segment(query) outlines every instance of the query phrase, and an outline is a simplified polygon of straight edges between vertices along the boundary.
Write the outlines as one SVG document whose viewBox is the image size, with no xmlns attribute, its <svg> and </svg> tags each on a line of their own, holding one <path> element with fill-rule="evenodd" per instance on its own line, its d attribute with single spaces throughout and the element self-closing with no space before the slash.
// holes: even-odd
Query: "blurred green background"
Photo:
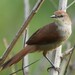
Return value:
<svg viewBox="0 0 75 75">
<path fill-rule="evenodd" d="M 2 55 L 6 49 L 5 45 L 3 41 L 4 38 L 6 38 L 7 42 L 10 43 L 14 37 L 17 32 L 23 24 L 24 20 L 24 1 L 22 0 L 0 0 L 0 56 L 2 56 Z M 55 11 L 59 8 L 58 7 L 59 0 L 45 0 L 45 1 L 41 7 L 38 12 L 34 17 L 29 24 L 29 36 L 39 28 L 49 23 L 53 22 L 53 21 L 50 17 L 53 13 Z M 73 29 L 73 33 L 69 40 L 73 46 L 75 43 L 75 39 L 74 41 L 75 35 L 75 24 L 74 26 L 75 22 L 75 4 L 74 4 L 69 8 L 68 7 L 67 11 L 69 14 L 72 20 L 73 26 L 72 25 Z M 46 75 L 49 73 L 46 70 L 48 66 L 42 70 L 41 69 L 41 73 L 39 74 L 39 72 L 37 72 L 37 65 L 39 65 L 39 62 L 35 63 L 34 65 L 30 66 L 30 75 L 39 75 L 37 74 L 42 75 Z M 23 45 L 23 37 L 21 36 L 17 42 L 15 46 L 10 54 L 13 55 L 22 49 Z M 33 54 L 29 54 L 29 63 L 30 63 L 40 58 L 41 57 L 43 56 L 41 54 L 43 53 L 31 53 Z M 0 75 L 9 75 L 11 72 L 11 68 L 8 68 L 0 72 Z M 30 9 L 31 11 L 33 7 L 37 1 L 38 0 L 30 0 Z M 21 60 L 16 66 L 16 70 L 20 68 L 21 68 Z M 17 75 L 22 75 L 22 70 L 21 72 L 17 73 Z M 74 0 L 69 0 L 68 4 L 69 4 Z M 72 59 L 74 60 L 74 55 Z"/>
</svg>

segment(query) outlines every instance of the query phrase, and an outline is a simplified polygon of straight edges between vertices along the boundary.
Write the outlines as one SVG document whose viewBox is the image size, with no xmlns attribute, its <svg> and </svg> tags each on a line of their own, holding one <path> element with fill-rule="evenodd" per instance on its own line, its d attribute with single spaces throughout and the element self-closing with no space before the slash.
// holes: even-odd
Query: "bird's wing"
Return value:
<svg viewBox="0 0 75 75">
<path fill-rule="evenodd" d="M 59 31 L 57 30 L 58 28 L 56 24 L 54 23 L 50 23 L 52 24 L 49 24 L 41 28 L 34 33 L 29 39 L 26 43 L 29 45 L 33 45 L 36 44 L 34 45 L 47 44 L 57 42 L 60 38 L 61 37 Z"/>
</svg>

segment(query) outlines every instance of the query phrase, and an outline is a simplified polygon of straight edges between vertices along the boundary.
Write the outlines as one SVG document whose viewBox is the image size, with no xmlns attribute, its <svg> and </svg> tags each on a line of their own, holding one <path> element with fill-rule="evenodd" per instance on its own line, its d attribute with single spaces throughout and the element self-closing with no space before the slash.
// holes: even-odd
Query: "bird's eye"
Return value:
<svg viewBox="0 0 75 75">
<path fill-rule="evenodd" d="M 60 18 L 64 16 L 62 15 L 57 16 Z"/>
<path fill-rule="evenodd" d="M 63 15 L 60 15 L 60 17 L 63 17 Z"/>
</svg>

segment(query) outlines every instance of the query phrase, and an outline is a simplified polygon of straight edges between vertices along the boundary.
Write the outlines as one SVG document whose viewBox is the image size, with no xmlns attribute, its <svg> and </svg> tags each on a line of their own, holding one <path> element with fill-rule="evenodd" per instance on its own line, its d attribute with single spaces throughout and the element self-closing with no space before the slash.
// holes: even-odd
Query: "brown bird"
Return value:
<svg viewBox="0 0 75 75">
<path fill-rule="evenodd" d="M 44 56 L 46 57 L 47 52 L 53 50 L 64 43 L 69 37 L 71 34 L 72 33 L 71 28 L 71 24 L 72 24 L 68 14 L 65 12 L 61 10 L 57 10 L 59 11 L 55 11 L 54 13 L 55 14 L 50 17 L 54 19 L 54 22 L 44 26 L 45 27 L 43 27 L 39 29 L 31 36 L 27 42 L 26 41 L 27 46 L 24 48 L 18 53 L 2 65 L 2 69 L 3 69 L 17 63 L 18 62 L 26 55 L 29 53 L 32 53 L 37 51 L 41 52 L 42 51 Z"/>
</svg>

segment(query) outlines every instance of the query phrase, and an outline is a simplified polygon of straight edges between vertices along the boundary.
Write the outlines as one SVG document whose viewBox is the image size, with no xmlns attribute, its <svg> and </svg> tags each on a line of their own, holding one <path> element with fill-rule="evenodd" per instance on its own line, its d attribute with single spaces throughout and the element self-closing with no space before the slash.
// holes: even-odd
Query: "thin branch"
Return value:
<svg viewBox="0 0 75 75">
<path fill-rule="evenodd" d="M 67 58 L 62 58 L 61 63 L 60 69 L 61 67 L 60 71 L 60 75 L 64 75 L 65 70 L 67 63 Z M 71 46 L 71 44 L 68 40 L 66 44 L 67 48 L 66 46 L 67 51 Z"/>
<path fill-rule="evenodd" d="M 25 47 L 27 35 L 27 27 L 25 31 L 24 30 L 23 38 L 24 36 L 23 43 L 23 47 Z"/>
<path fill-rule="evenodd" d="M 26 55 L 23 59 L 22 63 L 22 67 L 23 67 L 29 64 L 28 59 L 28 55 Z M 24 46 L 23 47 L 27 46 L 26 45 L 26 40 L 28 39 L 28 35 L 27 28 L 26 29 L 24 32 L 24 36 L 22 37 L 24 37 L 24 41 L 22 42 L 24 42 Z M 29 68 L 29 67 L 25 68 L 23 70 L 23 75 L 28 75 L 29 73 L 28 74 Z"/>
<path fill-rule="evenodd" d="M 40 7 L 44 1 L 45 0 L 38 0 L 32 11 L 29 16 L 25 21 L 23 25 L 17 33 L 12 41 L 8 47 L 3 55 L 0 59 L 0 65 L 3 64 L 7 57 L 10 52 L 14 46 L 21 35 L 22 33 L 26 28 L 33 17 L 37 12 Z"/>
<path fill-rule="evenodd" d="M 64 73 L 67 63 L 67 59 L 65 57 L 61 63 L 60 70 L 60 74 L 58 75 L 64 75 Z"/>
<path fill-rule="evenodd" d="M 66 11 L 67 5 L 68 0 L 59 0 L 59 8 L 58 9 Z"/>
<path fill-rule="evenodd" d="M 54 65 L 56 68 L 60 68 L 61 58 L 61 52 L 62 46 L 60 46 L 57 48 L 56 49 L 53 53 L 52 55 L 53 55 L 54 59 L 53 62 L 54 60 Z M 51 70 L 51 75 L 59 75 L 58 71 L 57 71 L 54 69 Z"/>
<path fill-rule="evenodd" d="M 71 48 L 67 50 L 63 53 L 62 54 L 61 58 L 62 57 L 63 58 L 68 55 L 71 54 L 74 47 Z"/>
<path fill-rule="evenodd" d="M 24 11 L 25 9 L 24 14 L 25 12 L 24 16 L 25 14 L 25 19 L 28 18 L 30 12 L 29 9 L 30 9 L 29 0 L 24 0 Z M 26 45 L 26 41 L 28 40 L 28 27 L 27 27 L 23 34 L 23 47 L 27 46 Z M 22 67 L 23 67 L 29 64 L 28 57 L 28 55 L 26 55 L 23 59 L 22 63 Z M 23 75 L 29 75 L 29 67 L 25 68 L 23 70 Z"/>
<path fill-rule="evenodd" d="M 67 7 L 67 9 L 72 6 L 75 2 L 75 0 L 74 1 L 70 3 Z"/>
<path fill-rule="evenodd" d="M 74 48 L 73 48 L 68 61 L 67 65 L 65 69 L 64 75 L 68 74 L 67 73 L 67 70 L 71 59 L 75 48 L 75 45 Z"/>
<path fill-rule="evenodd" d="M 37 60 L 26 66 L 20 69 L 19 69 L 16 71 L 8 75 L 12 75 L 18 72 L 23 70 L 23 69 L 28 67 L 40 60 L 39 58 L 38 60 Z"/>
</svg>

